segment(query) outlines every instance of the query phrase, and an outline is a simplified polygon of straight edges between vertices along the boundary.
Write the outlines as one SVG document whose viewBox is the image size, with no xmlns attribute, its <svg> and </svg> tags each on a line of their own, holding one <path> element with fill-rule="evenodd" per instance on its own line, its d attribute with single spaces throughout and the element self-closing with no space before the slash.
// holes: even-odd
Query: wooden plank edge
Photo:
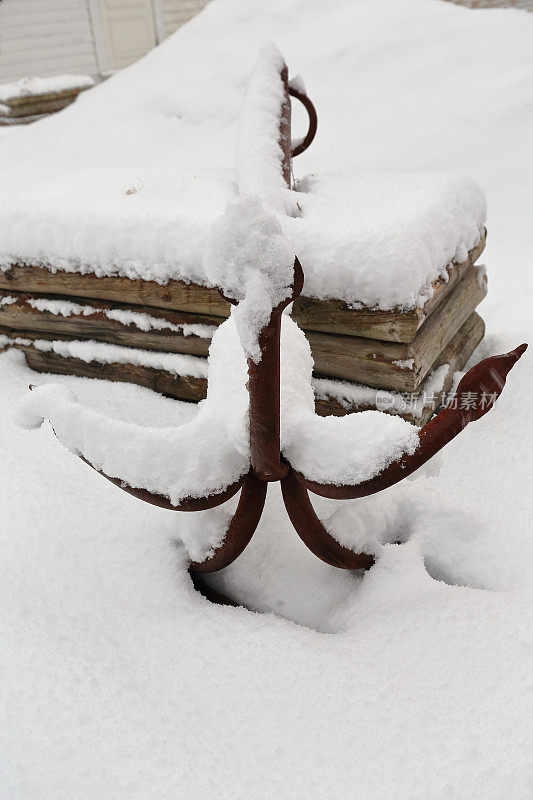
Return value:
<svg viewBox="0 0 533 800">
<path fill-rule="evenodd" d="M 76 95 L 72 97 L 59 99 L 47 102 L 29 103 L 17 106 L 11 106 L 7 105 L 7 111 L 0 111 L 0 117 L 7 119 L 21 119 L 32 116 L 54 113 L 64 109 L 76 99 Z"/>
<path fill-rule="evenodd" d="M 486 288 L 479 284 L 476 267 L 472 267 L 448 296 L 437 314 L 432 315 L 410 345 L 358 337 L 339 336 L 311 331 L 304 331 L 310 343 L 317 373 L 326 377 L 359 382 L 373 387 L 401 391 L 415 391 L 430 370 L 443 349 L 486 294 Z M 115 345 L 164 352 L 207 357 L 211 338 L 167 329 L 141 330 L 140 324 L 171 324 L 176 328 L 180 325 L 196 325 L 212 332 L 221 319 L 213 316 L 189 315 L 182 312 L 154 310 L 155 316 L 141 307 L 118 306 L 99 301 L 76 303 L 83 310 L 64 314 L 35 308 L 35 302 L 46 301 L 47 296 L 13 293 L 4 296 L 0 291 L 0 327 L 20 332 L 22 336 L 37 332 L 45 338 L 62 337 L 100 341 Z M 117 314 L 139 315 L 139 325 L 112 317 Z"/>
<path fill-rule="evenodd" d="M 23 95 L 13 95 L 5 99 L 0 101 L 1 103 L 10 107 L 10 108 L 21 107 L 31 103 L 52 102 L 64 99 L 69 99 L 74 100 L 82 92 L 92 88 L 96 85 L 96 82 L 70 87 L 67 89 L 54 90 L 47 92 L 42 92 L 33 94 L 31 93 Z"/>
<path fill-rule="evenodd" d="M 399 393 L 347 382 L 318 379 L 314 379 L 315 393 L 315 409 L 318 414 L 342 416 L 353 412 L 378 409 L 386 413 L 397 415 L 416 425 L 421 426 L 430 419 L 449 392 L 456 372 L 461 371 L 483 338 L 485 331 L 485 323 L 475 311 L 463 325 L 438 358 L 431 372 L 415 393 Z M 450 365 L 448 370 L 435 389 L 435 378 L 440 368 L 446 364 Z M 360 400 L 353 399 L 360 391 Z"/>
<path fill-rule="evenodd" d="M 125 278 L 121 276 L 97 276 L 93 273 L 82 274 L 78 272 L 52 271 L 45 267 L 19 264 L 0 271 L 0 289 L 49 295 L 59 295 L 75 301 L 81 299 L 110 301 L 143 307 L 147 310 L 154 308 L 217 316 L 223 319 L 229 316 L 230 306 L 220 295 L 217 289 L 175 280 L 162 285 L 152 281 Z M 424 322 L 440 304 L 482 252 L 485 245 L 485 234 L 478 245 L 471 250 L 466 261 L 461 264 L 452 264 L 448 271 L 447 280 L 441 278 L 434 283 L 434 292 L 423 308 L 405 312 L 395 310 L 353 309 L 341 300 L 318 300 L 304 296 L 297 299 L 293 305 L 293 319 L 305 330 L 375 339 L 383 341 L 410 342 Z"/>
<path fill-rule="evenodd" d="M 38 351 L 30 341 L 19 341 L 22 337 L 4 335 L 5 342 L 0 341 L 0 352 L 11 347 L 21 350 L 24 354 L 29 367 L 39 373 L 61 374 L 108 380 L 114 382 L 126 382 L 143 386 L 171 398 L 197 403 L 207 395 L 207 379 L 172 374 L 167 371 L 146 366 L 116 362 L 105 364 L 96 361 L 88 362 L 75 358 L 67 358 L 53 352 Z M 378 408 L 386 413 L 395 413 L 414 424 L 422 425 L 433 415 L 438 402 L 426 403 L 417 415 L 407 410 L 398 412 L 377 402 L 378 394 L 391 394 L 380 390 L 372 390 L 377 397 L 373 402 L 350 403 L 317 391 L 324 381 L 313 378 L 315 392 L 315 409 L 320 416 L 339 415 Z M 484 333 L 484 322 L 475 312 L 464 325 L 445 350 L 433 373 L 443 364 L 449 363 L 450 367 L 443 382 L 440 393 L 448 394 L 455 372 L 462 369 L 483 337 Z M 337 385 L 339 395 L 348 382 L 328 381 Z M 432 376 L 428 376 L 424 386 L 428 386 Z M 425 389 L 421 386 L 419 394 Z"/>
<path fill-rule="evenodd" d="M 328 334 L 304 331 L 311 345 L 317 373 L 329 378 L 353 381 L 379 389 L 388 389 L 401 392 L 415 392 L 433 367 L 442 352 L 487 294 L 486 280 L 479 280 L 478 269 L 473 265 L 448 295 L 438 311 L 429 318 L 410 344 L 386 342 L 358 337 L 334 336 Z"/>
<path fill-rule="evenodd" d="M 49 351 L 38 350 L 31 342 L 16 341 L 17 337 L 13 337 L 13 343 L 9 345 L 0 343 L 0 352 L 11 347 L 24 353 L 27 365 L 36 372 L 49 374 L 68 375 L 136 384 L 172 398 L 196 403 L 205 398 L 207 391 L 207 379 L 186 375 L 173 374 L 166 370 L 142 365 L 120 362 L 104 363 L 96 361 L 88 362 L 78 358 L 68 357 Z"/>
<path fill-rule="evenodd" d="M 348 335 L 385 341 L 410 343 L 422 325 L 441 304 L 482 254 L 486 244 L 487 231 L 485 227 L 478 244 L 470 250 L 465 261 L 460 263 L 453 262 L 447 269 L 447 274 L 433 282 L 432 288 L 433 292 L 424 305 L 409 311 L 394 309 L 387 311 L 365 307 L 354 309 L 342 301 L 336 300 L 318 300 L 304 296 L 297 299 L 293 305 L 292 316 L 303 329 L 343 335 Z"/>
<path fill-rule="evenodd" d="M 26 333 L 42 333 L 44 337 L 65 336 L 75 339 L 89 339 L 112 344 L 162 352 L 200 356 L 207 357 L 212 334 L 222 320 L 217 317 L 200 316 L 167 310 L 152 309 L 149 314 L 143 307 L 122 306 L 99 301 L 74 303 L 81 310 L 64 307 L 62 313 L 57 306 L 54 313 L 50 308 L 35 307 L 41 301 L 49 302 L 70 303 L 64 297 L 54 298 L 35 294 L 0 291 L 0 328 L 19 332 L 22 336 Z"/>
</svg>

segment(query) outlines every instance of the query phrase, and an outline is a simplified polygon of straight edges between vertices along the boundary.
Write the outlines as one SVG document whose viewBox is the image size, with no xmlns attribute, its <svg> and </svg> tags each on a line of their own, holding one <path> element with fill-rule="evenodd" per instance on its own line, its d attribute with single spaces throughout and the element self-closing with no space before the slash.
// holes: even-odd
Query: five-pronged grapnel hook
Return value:
<svg viewBox="0 0 533 800">
<path fill-rule="evenodd" d="M 190 565 L 197 585 L 201 585 L 198 574 L 217 571 L 231 564 L 243 551 L 251 539 L 261 518 L 269 482 L 280 481 L 287 513 L 295 530 L 307 547 L 319 558 L 328 564 L 344 569 L 368 569 L 374 562 L 372 555 L 356 553 L 341 545 L 328 533 L 315 512 L 309 497 L 309 492 L 338 500 L 358 498 L 381 491 L 404 479 L 430 459 L 469 424 L 488 412 L 503 389 L 508 373 L 526 349 L 525 343 L 507 354 L 485 359 L 470 370 L 460 381 L 456 395 L 467 391 L 470 401 L 467 408 L 448 406 L 420 430 L 418 447 L 411 455 L 405 454 L 369 480 L 353 485 L 330 485 L 315 482 L 294 470 L 282 456 L 280 442 L 280 350 L 282 315 L 286 306 L 301 294 L 304 277 L 302 268 L 297 258 L 294 264 L 294 277 L 290 296 L 273 310 L 268 323 L 258 336 L 262 359 L 257 363 L 248 360 L 250 468 L 248 473 L 217 494 L 184 499 L 177 505 L 172 505 L 167 497 L 127 486 L 123 481 L 109 477 L 117 486 L 142 500 L 163 508 L 189 512 L 201 511 L 219 506 L 241 491 L 238 504 L 223 541 L 211 556 L 204 561 Z M 280 73 L 284 89 L 284 101 L 280 110 L 279 142 L 284 179 L 290 189 L 291 156 L 303 152 L 313 139 L 316 131 L 316 111 L 306 94 L 288 86 L 287 71 L 285 66 Z M 291 120 L 290 95 L 299 98 L 309 113 L 309 129 L 302 142 L 293 147 L 290 136 Z"/>
</svg>

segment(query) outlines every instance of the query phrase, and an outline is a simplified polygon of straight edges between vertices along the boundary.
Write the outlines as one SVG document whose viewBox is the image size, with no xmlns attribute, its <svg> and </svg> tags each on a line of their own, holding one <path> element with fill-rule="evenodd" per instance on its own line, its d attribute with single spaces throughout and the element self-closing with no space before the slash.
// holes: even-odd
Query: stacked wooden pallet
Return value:
<svg viewBox="0 0 533 800">
<path fill-rule="evenodd" d="M 204 398 L 207 384 L 205 360 L 214 329 L 229 315 L 230 306 L 215 289 L 174 280 L 163 285 L 153 282 L 66 272 L 53 273 L 43 268 L 19 265 L 0 273 L 0 332 L 4 342 L 24 350 L 29 365 L 35 370 L 130 381 L 181 399 L 196 401 Z M 313 299 L 303 296 L 295 302 L 292 314 L 309 339 L 315 363 L 317 410 L 323 414 L 342 414 L 353 410 L 379 407 L 420 424 L 431 415 L 451 386 L 454 370 L 461 370 L 481 339 L 485 328 L 475 309 L 487 293 L 485 272 L 474 265 L 485 245 L 484 237 L 462 264 L 451 264 L 446 277 L 435 282 L 431 296 L 423 306 L 407 312 L 351 308 L 341 301 Z M 84 346 L 89 341 L 102 345 Z M 173 361 L 167 354 L 177 354 Z"/>
<path fill-rule="evenodd" d="M 268 46 L 261 51 L 246 94 L 239 133 L 239 158 L 234 170 L 144 170 L 133 186 L 131 170 L 85 170 L 21 189 L 0 208 L 0 345 L 22 348 L 30 366 L 37 370 L 133 382 L 184 400 L 198 401 L 205 396 L 207 385 L 207 356 L 212 334 L 231 311 L 206 267 L 205 253 L 212 226 L 237 195 L 254 195 L 270 210 L 302 264 L 305 277 L 303 294 L 293 304 L 292 315 L 307 337 L 314 357 L 316 405 L 321 414 L 332 414 L 377 407 L 421 424 L 433 413 L 452 384 L 454 371 L 462 368 L 484 334 L 484 325 L 475 310 L 487 292 L 484 273 L 475 266 L 485 244 L 485 200 L 479 189 L 465 178 L 440 174 L 412 175 L 313 174 L 291 182 L 291 160 L 310 144 L 316 130 L 316 113 L 301 87 L 289 86 L 286 66 L 277 48 Z M 309 115 L 309 131 L 300 143 L 291 143 L 291 95 L 304 103 Z"/>
<path fill-rule="evenodd" d="M 89 76 L 57 76 L 50 78 L 29 78 L 14 83 L 0 85 L 0 126 L 26 124 L 40 119 L 50 114 L 61 110 L 71 104 L 81 92 L 94 85 L 94 79 Z"/>
</svg>

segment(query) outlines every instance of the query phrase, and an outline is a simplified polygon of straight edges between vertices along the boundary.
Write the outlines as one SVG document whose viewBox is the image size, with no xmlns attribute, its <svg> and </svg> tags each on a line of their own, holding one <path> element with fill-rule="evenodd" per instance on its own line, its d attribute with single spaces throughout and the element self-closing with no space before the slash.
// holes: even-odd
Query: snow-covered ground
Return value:
<svg viewBox="0 0 533 800">
<path fill-rule="evenodd" d="M 327 567 L 307 552 L 287 523 L 276 486 L 269 493 L 267 514 L 247 552 L 217 580 L 226 590 L 260 612 L 212 606 L 193 591 L 181 538 L 217 525 L 212 511 L 189 516 L 151 508 L 120 492 L 60 446 L 48 427 L 30 434 L 12 423 L 28 384 L 50 380 L 29 371 L 18 352 L 0 355 L 1 483 L 0 683 L 1 689 L 0 797 L 12 800 L 195 798 L 311 800 L 360 796 L 370 800 L 527 800 L 531 797 L 533 537 L 531 511 L 533 369 L 529 352 L 517 365 L 496 408 L 444 449 L 439 477 L 423 475 L 362 502 L 316 504 L 321 514 L 335 514 L 337 535 L 379 538 L 383 545 L 378 563 L 364 578 Z M 436 0 L 276 0 L 262 5 L 243 0 L 216 0 L 196 19 L 142 61 L 86 94 L 61 114 L 0 138 L 0 172 L 3 190 L 72 169 L 100 166 L 130 168 L 135 181 L 139 167 L 232 167 L 237 118 L 249 70 L 263 39 L 276 40 L 294 73 L 301 72 L 320 113 L 317 141 L 295 165 L 299 176 L 309 171 L 455 171 L 471 175 L 487 192 L 489 295 L 481 307 L 488 333 L 474 360 L 531 339 L 533 158 L 531 87 L 533 76 L 533 16 L 514 10 L 472 11 Z M 163 428 L 191 418 L 195 409 L 137 387 L 60 377 L 86 403 L 121 419 Z"/>
</svg>

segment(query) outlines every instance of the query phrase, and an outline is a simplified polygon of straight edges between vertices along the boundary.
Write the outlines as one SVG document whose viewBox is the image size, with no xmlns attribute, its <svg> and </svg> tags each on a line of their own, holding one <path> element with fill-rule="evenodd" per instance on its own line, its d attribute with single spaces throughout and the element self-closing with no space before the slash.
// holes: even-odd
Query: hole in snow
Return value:
<svg viewBox="0 0 533 800">
<path fill-rule="evenodd" d="M 223 594 L 209 584 L 202 573 L 199 573 L 189 570 L 189 573 L 194 589 L 207 600 L 217 605 L 221 605 L 233 607 L 238 607 L 241 605 L 229 597 Z"/>
<path fill-rule="evenodd" d="M 204 596 L 213 590 L 220 596 L 227 597 L 235 604 L 253 612 L 272 613 L 297 624 L 324 633 L 336 633 L 345 628 L 341 619 L 346 608 L 350 606 L 362 583 L 363 576 L 328 566 L 309 551 L 293 529 L 286 512 L 279 484 L 271 484 L 268 491 L 264 514 L 250 543 L 239 557 L 229 566 L 217 572 L 202 574 L 197 582 L 197 590 L 201 581 Z M 195 520 L 180 520 L 182 525 L 196 522 L 208 532 L 210 519 L 216 516 L 214 509 L 194 515 Z M 188 536 L 188 542 L 197 541 L 202 531 L 198 529 L 195 536 Z M 188 546 L 190 558 L 196 556 Z"/>
<path fill-rule="evenodd" d="M 453 569 L 448 568 L 440 562 L 436 561 L 431 558 L 426 558 L 424 561 L 425 568 L 430 577 L 437 581 L 445 583 L 451 586 L 465 586 L 469 585 L 465 581 L 458 578 L 453 574 Z"/>
<path fill-rule="evenodd" d="M 326 634 L 340 633 L 345 627 L 345 611 L 351 604 L 365 574 L 363 570 L 351 572 L 329 567 L 317 559 L 318 569 L 329 572 L 328 581 L 302 580 L 302 572 L 297 569 L 291 574 L 285 571 L 275 578 L 263 575 L 250 576 L 236 563 L 218 573 L 189 573 L 195 590 L 206 600 L 217 605 L 243 609 L 254 614 L 273 614 L 289 622 Z M 240 586 L 237 578 L 241 578 Z"/>
</svg>

